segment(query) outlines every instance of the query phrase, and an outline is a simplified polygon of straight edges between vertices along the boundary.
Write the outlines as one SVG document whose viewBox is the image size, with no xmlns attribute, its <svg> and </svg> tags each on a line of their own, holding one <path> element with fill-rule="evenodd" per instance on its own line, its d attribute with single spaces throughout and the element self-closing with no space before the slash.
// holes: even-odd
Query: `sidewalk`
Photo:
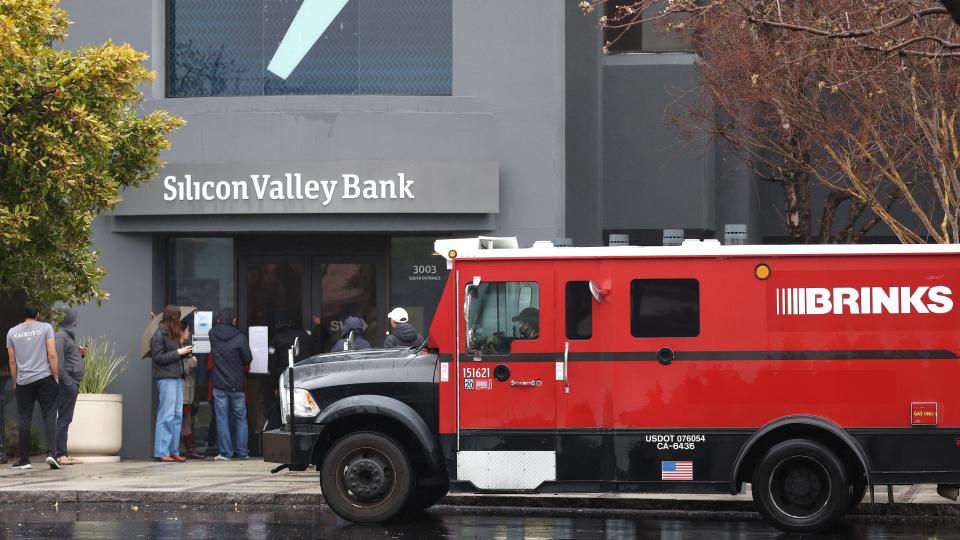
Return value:
<svg viewBox="0 0 960 540">
<path fill-rule="evenodd" d="M 34 469 L 23 471 L 0 464 L 0 503 L 93 503 L 114 502 L 135 504 L 152 503 L 237 505 L 317 505 L 322 503 L 317 472 L 286 472 L 270 475 L 273 465 L 258 460 L 219 462 L 208 460 L 171 464 L 143 461 L 65 466 L 61 471 L 51 470 L 38 459 Z M 604 493 L 584 494 L 488 495 L 453 493 L 439 503 L 452 506 L 574 509 L 726 512 L 752 512 L 753 506 L 749 493 L 734 496 L 716 495 L 614 494 Z M 895 504 L 888 506 L 886 485 L 876 488 L 876 505 L 862 504 L 858 512 L 902 516 L 948 516 L 960 518 L 960 504 L 940 497 L 932 484 L 894 488 Z"/>
</svg>

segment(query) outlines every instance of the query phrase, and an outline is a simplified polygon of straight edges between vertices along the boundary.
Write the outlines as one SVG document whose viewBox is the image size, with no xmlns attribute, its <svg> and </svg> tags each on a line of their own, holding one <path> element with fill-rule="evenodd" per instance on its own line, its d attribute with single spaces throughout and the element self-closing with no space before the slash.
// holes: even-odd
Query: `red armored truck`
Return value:
<svg viewBox="0 0 960 540">
<path fill-rule="evenodd" d="M 284 427 L 265 435 L 266 458 L 297 470 L 318 463 L 324 495 L 332 508 L 347 519 L 373 522 L 434 503 L 452 485 L 482 491 L 738 493 L 749 482 L 759 512 L 782 530 L 805 532 L 827 529 L 862 499 L 869 484 L 939 484 L 941 493 L 956 499 L 960 471 L 960 245 L 723 246 L 714 241 L 688 241 L 677 247 L 572 248 L 541 243 L 521 250 L 514 239 L 480 238 L 436 241 L 436 251 L 447 259 L 451 272 L 426 343 L 416 349 L 355 351 L 312 357 L 284 375 L 282 393 L 291 393 L 287 380 L 294 374 L 294 434 L 288 413 Z"/>
</svg>

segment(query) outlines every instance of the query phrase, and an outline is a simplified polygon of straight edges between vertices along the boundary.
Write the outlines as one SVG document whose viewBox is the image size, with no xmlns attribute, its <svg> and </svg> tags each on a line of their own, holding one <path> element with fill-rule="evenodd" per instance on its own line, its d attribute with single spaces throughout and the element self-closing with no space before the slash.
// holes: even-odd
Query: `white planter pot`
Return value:
<svg viewBox="0 0 960 540">
<path fill-rule="evenodd" d="M 119 453 L 122 446 L 122 394 L 79 394 L 76 405 L 73 420 L 68 431 L 68 452 L 71 456 L 78 457 L 87 462 L 104 461 L 119 461 Z"/>
</svg>

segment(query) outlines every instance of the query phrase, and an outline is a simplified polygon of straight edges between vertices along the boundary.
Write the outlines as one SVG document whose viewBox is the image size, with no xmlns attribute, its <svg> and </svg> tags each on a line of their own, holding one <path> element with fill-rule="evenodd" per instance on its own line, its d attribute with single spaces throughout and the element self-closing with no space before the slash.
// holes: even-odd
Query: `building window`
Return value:
<svg viewBox="0 0 960 540">
<path fill-rule="evenodd" d="M 588 340 L 592 338 L 592 322 L 593 300 L 588 281 L 573 281 L 567 283 L 565 289 L 565 317 L 566 337 L 571 340 Z"/>
<path fill-rule="evenodd" d="M 307 94 L 449 95 L 452 91 L 452 0 L 324 0 L 312 3 L 301 0 L 167 0 L 167 80 L 169 97 L 245 96 Z"/>
<path fill-rule="evenodd" d="M 169 302 L 176 305 L 193 306 L 204 311 L 215 311 L 222 307 L 235 307 L 234 262 L 233 238 L 171 238 L 170 243 L 170 273 Z"/>
<path fill-rule="evenodd" d="M 391 239 L 390 272 L 391 283 L 390 292 L 390 307 L 403 307 L 408 313 L 410 322 L 423 336 L 427 335 L 449 274 L 444 258 L 434 253 L 433 246 L 435 238 L 421 237 L 400 237 Z"/>
<path fill-rule="evenodd" d="M 689 51 L 689 49 L 675 32 L 668 32 L 661 27 L 662 22 L 658 20 L 650 20 L 665 9 L 667 4 L 666 0 L 658 0 L 641 12 L 637 7 L 642 3 L 637 0 L 610 0 L 604 4 L 604 13 L 611 27 L 603 30 L 604 50 L 609 54 Z"/>
<path fill-rule="evenodd" d="M 634 337 L 641 338 L 664 337 L 697 337 L 700 332 L 700 307 L 699 282 L 694 279 L 638 279 L 631 282 L 630 290 L 631 296 L 631 332 Z"/>
<path fill-rule="evenodd" d="M 540 336 L 539 287 L 536 282 L 483 282 L 476 286 L 471 286 L 468 291 L 470 298 L 470 307 L 467 325 L 469 350 L 478 352 L 485 355 L 501 355 L 510 354 L 513 341 L 536 341 Z"/>
</svg>

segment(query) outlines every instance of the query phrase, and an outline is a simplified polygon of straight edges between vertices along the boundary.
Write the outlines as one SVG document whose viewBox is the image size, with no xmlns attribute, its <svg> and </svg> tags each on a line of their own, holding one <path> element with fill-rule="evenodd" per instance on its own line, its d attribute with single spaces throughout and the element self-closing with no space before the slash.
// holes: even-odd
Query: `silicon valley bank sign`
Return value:
<svg viewBox="0 0 960 540">
<path fill-rule="evenodd" d="M 123 191 L 124 200 L 114 211 L 115 215 L 246 214 L 255 213 L 279 214 L 298 213 L 495 213 L 499 211 L 499 164 L 494 161 L 318 161 L 314 162 L 277 162 L 175 163 L 166 165 L 156 179 L 147 186 Z"/>
</svg>

